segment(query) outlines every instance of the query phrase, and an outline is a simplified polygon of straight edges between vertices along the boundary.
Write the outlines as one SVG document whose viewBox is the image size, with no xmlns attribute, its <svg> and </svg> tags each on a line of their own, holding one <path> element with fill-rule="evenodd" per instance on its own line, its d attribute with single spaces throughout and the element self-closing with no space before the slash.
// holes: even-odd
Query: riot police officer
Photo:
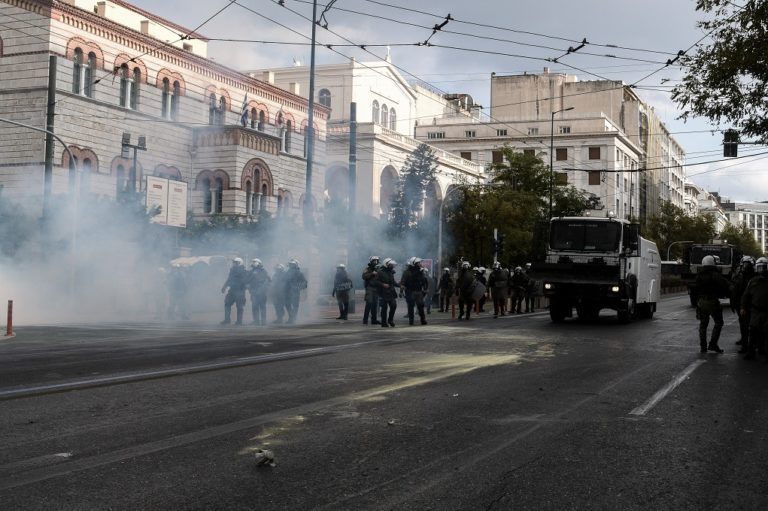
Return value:
<svg viewBox="0 0 768 511">
<path fill-rule="evenodd" d="M 494 312 L 494 319 L 500 315 L 504 316 L 507 298 L 507 293 L 509 277 L 507 270 L 503 269 L 498 261 L 493 263 L 492 270 L 488 279 L 488 284 L 493 302 Z"/>
<path fill-rule="evenodd" d="M 222 287 L 221 292 L 226 294 L 224 304 L 225 314 L 224 320 L 220 324 L 229 324 L 231 321 L 231 308 L 234 303 L 236 307 L 237 318 L 235 324 L 242 325 L 244 307 L 246 299 L 245 293 L 248 281 L 248 274 L 243 265 L 243 261 L 240 257 L 236 257 L 232 260 L 232 264 L 227 279 Z"/>
<path fill-rule="evenodd" d="M 288 324 L 295 324 L 299 308 L 300 296 L 301 291 L 307 288 L 307 281 L 299 267 L 299 261 L 295 259 L 291 259 L 288 264 L 288 269 L 285 276 L 285 285 L 286 307 L 288 314 Z"/>
<path fill-rule="evenodd" d="M 744 350 L 740 351 L 746 353 L 744 358 L 748 360 L 754 359 L 757 351 L 764 351 L 766 338 L 768 334 L 768 259 L 764 257 L 759 257 L 755 265 L 755 275 L 749 282 L 741 299 L 741 314 L 750 318 L 748 341 Z"/>
<path fill-rule="evenodd" d="M 417 308 L 420 319 L 422 325 L 427 324 L 425 315 L 424 296 L 428 288 L 428 284 L 421 267 L 421 259 L 417 257 L 412 257 L 400 280 L 401 293 L 403 293 L 406 299 L 409 324 L 414 325 L 414 309 Z"/>
<path fill-rule="evenodd" d="M 375 279 L 377 275 L 377 271 L 379 264 L 379 256 L 370 256 L 368 264 L 362 273 L 362 278 L 364 282 L 365 290 L 365 305 L 363 317 L 363 324 L 368 324 L 369 314 L 371 319 L 371 325 L 379 324 L 377 318 L 378 308 L 379 290 L 375 284 Z"/>
<path fill-rule="evenodd" d="M 467 321 L 470 319 L 471 311 L 474 305 L 474 299 L 473 295 L 477 284 L 474 273 L 469 262 L 463 261 L 461 265 L 455 292 L 459 299 L 459 321 L 465 317 Z M 466 309 L 466 318 L 465 316 L 465 307 Z"/>
<path fill-rule="evenodd" d="M 745 256 L 741 258 L 740 269 L 733 278 L 731 283 L 732 287 L 730 300 L 730 304 L 732 312 L 739 312 L 742 297 L 750 280 L 755 276 L 754 266 L 755 260 L 750 256 Z M 749 322 L 750 324 L 749 310 L 745 315 L 739 314 L 740 339 L 735 343 L 742 345 L 745 354 L 749 335 Z"/>
<path fill-rule="evenodd" d="M 269 294 L 275 311 L 276 318 L 274 321 L 275 324 L 282 324 L 286 307 L 286 298 L 285 279 L 286 273 L 284 264 L 277 264 L 274 269 Z"/>
<path fill-rule="evenodd" d="M 454 293 L 454 281 L 451 275 L 449 267 L 444 269 L 438 285 L 439 297 L 439 312 L 447 312 L 449 308 L 451 298 Z"/>
<path fill-rule="evenodd" d="M 378 271 L 374 281 L 379 294 L 379 301 L 381 309 L 380 313 L 381 323 L 381 327 L 395 327 L 394 317 L 397 306 L 397 300 L 399 284 L 395 278 L 395 268 L 397 263 L 390 258 L 385 258 L 381 267 Z"/>
<path fill-rule="evenodd" d="M 266 326 L 266 311 L 267 293 L 271 279 L 264 268 L 261 260 L 255 257 L 251 262 L 251 269 L 249 273 L 248 288 L 251 299 L 252 321 L 254 325 Z"/>
<path fill-rule="evenodd" d="M 717 269 L 714 256 L 709 255 L 702 258 L 702 265 L 696 278 L 696 288 L 699 292 L 699 297 L 697 305 L 697 312 L 700 323 L 699 328 L 700 351 L 704 353 L 708 350 L 718 353 L 723 352 L 718 343 L 723 324 L 722 308 L 718 299 L 730 296 L 730 284 Z M 714 324 L 710 342 L 707 345 L 707 329 L 710 317 L 714 320 Z"/>
<path fill-rule="evenodd" d="M 344 320 L 348 320 L 349 298 L 350 291 L 352 288 L 352 281 L 347 274 L 345 264 L 341 263 L 337 265 L 337 269 L 334 279 L 334 285 L 332 295 L 336 298 L 339 309 L 339 316 L 335 319 Z"/>
</svg>

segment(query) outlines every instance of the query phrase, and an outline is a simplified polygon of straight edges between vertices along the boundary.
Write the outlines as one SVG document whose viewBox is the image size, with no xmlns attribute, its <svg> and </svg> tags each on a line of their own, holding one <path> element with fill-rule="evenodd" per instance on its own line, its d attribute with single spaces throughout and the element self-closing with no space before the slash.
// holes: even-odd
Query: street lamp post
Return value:
<svg viewBox="0 0 768 511">
<path fill-rule="evenodd" d="M 554 141 L 554 118 L 556 114 L 572 110 L 576 107 L 569 107 L 551 112 L 551 126 L 550 149 L 550 165 L 549 188 L 549 218 L 552 219 L 553 197 L 553 190 L 554 180 L 553 163 Z"/>
<path fill-rule="evenodd" d="M 437 269 L 442 268 L 442 237 L 443 215 L 443 209 L 448 198 L 454 191 L 466 188 L 470 188 L 493 187 L 499 185 L 496 183 L 479 183 L 477 184 L 467 184 L 450 188 L 448 190 L 440 205 L 438 223 L 438 246 Z"/>
<path fill-rule="evenodd" d="M 670 245 L 668 247 L 666 260 L 669 261 L 670 259 L 670 250 L 673 245 L 678 244 L 690 243 L 694 243 L 694 241 L 677 241 L 670 243 Z"/>
<path fill-rule="evenodd" d="M 147 151 L 146 142 L 146 137 L 142 135 L 138 137 L 138 142 L 135 146 L 131 144 L 131 134 L 125 131 L 122 136 L 122 154 L 121 152 L 122 157 L 127 158 L 129 149 L 133 149 L 133 162 L 129 174 L 129 190 L 131 197 L 134 197 L 136 192 L 137 164 L 137 150 Z"/>
</svg>

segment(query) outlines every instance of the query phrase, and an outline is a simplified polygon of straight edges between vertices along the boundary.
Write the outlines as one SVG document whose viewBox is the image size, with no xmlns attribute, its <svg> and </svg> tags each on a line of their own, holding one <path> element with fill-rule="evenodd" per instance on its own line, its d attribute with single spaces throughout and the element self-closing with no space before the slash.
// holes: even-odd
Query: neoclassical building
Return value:
<svg viewBox="0 0 768 511">
<path fill-rule="evenodd" d="M 143 176 L 154 175 L 188 183 L 188 210 L 194 215 L 226 214 L 255 219 L 260 211 L 299 219 L 306 192 L 306 166 L 304 133 L 308 116 L 308 100 L 284 89 L 226 67 L 208 58 L 206 38 L 121 0 L 0 0 L 0 117 L 45 130 L 50 77 L 55 93 L 53 131 L 69 148 L 56 141 L 52 157 L 46 157 L 45 134 L 0 121 L 0 183 L 4 195 L 43 205 L 46 160 L 51 171 L 50 192 L 54 194 L 74 193 L 116 197 L 130 189 L 143 190 Z M 326 125 L 330 110 L 319 103 L 314 112 L 316 141 L 312 190 L 307 196 L 318 215 L 323 205 Z M 77 173 L 70 179 L 70 152 L 76 161 Z"/>
<path fill-rule="evenodd" d="M 357 125 L 355 199 L 356 209 L 359 213 L 378 218 L 386 217 L 392 195 L 406 159 L 420 144 L 430 142 L 417 140 L 413 135 L 420 118 L 447 115 L 456 110 L 457 106 L 446 94 L 433 90 L 426 84 L 407 82 L 388 58 L 377 62 L 360 62 L 353 59 L 343 64 L 316 65 L 314 102 L 330 109 L 327 143 L 327 159 L 323 198 L 328 202 L 345 200 L 349 190 L 349 170 L 351 103 L 355 104 Z M 427 187 L 423 212 L 425 216 L 435 215 L 450 186 L 461 182 L 470 183 L 484 182 L 484 166 L 432 145 L 438 164 L 436 180 Z M 249 76 L 258 77 L 291 92 L 305 96 L 309 95 L 309 70 L 305 65 L 286 68 L 250 71 Z"/>
</svg>

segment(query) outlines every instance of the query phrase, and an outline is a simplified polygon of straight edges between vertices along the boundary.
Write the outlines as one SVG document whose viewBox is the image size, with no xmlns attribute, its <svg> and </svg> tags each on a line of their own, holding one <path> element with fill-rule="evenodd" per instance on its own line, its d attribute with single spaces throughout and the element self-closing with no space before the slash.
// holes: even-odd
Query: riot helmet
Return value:
<svg viewBox="0 0 768 511">
<path fill-rule="evenodd" d="M 760 274 L 765 275 L 768 273 L 768 258 L 762 257 L 761 257 L 756 260 L 755 267 L 756 273 Z"/>
<path fill-rule="evenodd" d="M 251 267 L 254 268 L 260 268 L 264 265 L 263 264 L 261 260 L 257 258 L 253 258 L 251 262 Z"/>
<path fill-rule="evenodd" d="M 702 258 L 702 263 L 701 261 L 702 266 L 710 266 L 715 267 L 716 263 L 715 257 L 711 255 L 707 255 Z"/>
</svg>

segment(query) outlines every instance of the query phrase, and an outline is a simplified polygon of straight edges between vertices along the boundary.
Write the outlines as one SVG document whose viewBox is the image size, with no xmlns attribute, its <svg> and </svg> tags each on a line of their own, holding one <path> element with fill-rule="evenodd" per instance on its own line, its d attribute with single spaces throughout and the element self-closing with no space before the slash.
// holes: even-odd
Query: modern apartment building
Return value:
<svg viewBox="0 0 768 511">
<path fill-rule="evenodd" d="M 740 203 L 724 201 L 722 205 L 724 212 L 728 222 L 736 226 L 744 224 L 753 232 L 754 238 L 761 248 L 762 253 L 757 255 L 768 252 L 768 203 L 761 202 L 755 203 Z"/>
<path fill-rule="evenodd" d="M 655 115 L 652 108 L 641 101 L 631 88 L 618 81 L 579 81 L 576 76 L 550 73 L 545 67 L 544 73 L 504 76 L 492 75 L 490 115 L 484 117 L 470 111 L 465 116 L 435 117 L 417 126 L 416 137 L 488 167 L 492 164 L 501 162 L 501 150 L 506 144 L 519 151 L 530 151 L 541 156 L 547 163 L 551 159 L 559 183 L 569 183 L 584 191 L 595 200 L 599 208 L 615 210 L 618 216 L 644 219 L 655 213 L 661 200 L 668 200 L 681 207 L 684 199 L 683 151 Z"/>
</svg>

